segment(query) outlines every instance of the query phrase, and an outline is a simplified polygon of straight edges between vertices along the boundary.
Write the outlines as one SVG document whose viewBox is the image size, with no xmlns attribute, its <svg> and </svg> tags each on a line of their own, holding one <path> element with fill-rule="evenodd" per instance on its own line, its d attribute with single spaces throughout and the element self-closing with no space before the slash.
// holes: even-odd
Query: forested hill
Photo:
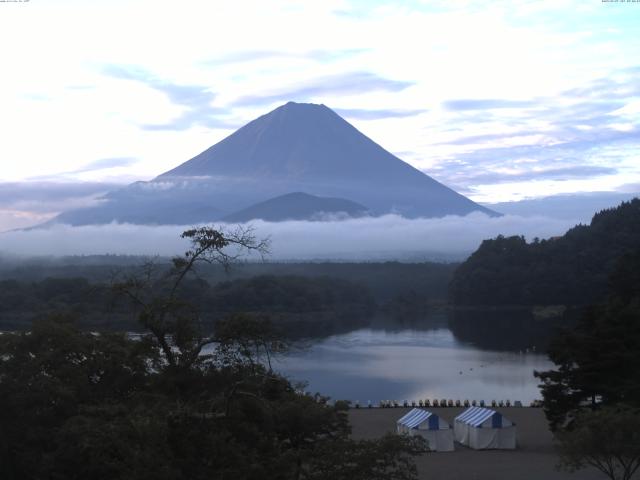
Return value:
<svg viewBox="0 0 640 480">
<path fill-rule="evenodd" d="M 640 250 L 640 200 L 636 198 L 615 208 L 604 210 L 594 215 L 590 225 L 579 225 L 567 231 L 564 236 L 527 243 L 522 236 L 509 237 L 499 236 L 494 239 L 483 241 L 479 248 L 455 271 L 449 290 L 450 300 L 457 305 L 581 305 L 598 303 L 604 299 L 608 284 L 608 277 L 620 257 L 626 253 Z"/>
</svg>

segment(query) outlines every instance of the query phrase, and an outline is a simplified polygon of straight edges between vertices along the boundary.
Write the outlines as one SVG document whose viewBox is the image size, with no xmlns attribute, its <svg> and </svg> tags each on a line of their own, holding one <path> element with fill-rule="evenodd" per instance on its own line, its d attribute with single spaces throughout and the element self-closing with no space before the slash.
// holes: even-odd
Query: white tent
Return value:
<svg viewBox="0 0 640 480">
<path fill-rule="evenodd" d="M 475 449 L 516 449 L 516 429 L 515 424 L 496 411 L 490 409 L 479 407 L 470 407 L 454 419 L 454 433 L 456 441 Z"/>
<path fill-rule="evenodd" d="M 426 439 L 430 450 L 435 451 L 452 451 L 454 450 L 452 429 L 448 423 L 430 411 L 414 408 L 397 421 L 397 433 L 413 436 L 419 435 Z"/>
</svg>

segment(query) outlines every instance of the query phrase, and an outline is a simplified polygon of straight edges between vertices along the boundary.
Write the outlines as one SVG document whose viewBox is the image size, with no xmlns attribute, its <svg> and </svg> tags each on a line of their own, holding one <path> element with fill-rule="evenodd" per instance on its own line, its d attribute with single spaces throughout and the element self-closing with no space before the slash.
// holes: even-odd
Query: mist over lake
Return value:
<svg viewBox="0 0 640 480">
<path fill-rule="evenodd" d="M 327 217 L 320 221 L 293 221 L 272 222 L 256 220 L 250 222 L 257 236 L 271 238 L 271 252 L 266 260 L 318 259 L 363 261 L 378 260 L 421 261 L 427 259 L 450 261 L 465 259 L 485 239 L 501 234 L 523 234 L 530 240 L 536 237 L 545 238 L 562 234 L 574 224 L 571 220 L 550 218 L 545 216 L 525 217 L 510 215 L 491 217 L 479 212 L 463 216 L 452 215 L 441 218 L 408 219 L 398 215 L 342 219 Z M 180 233 L 194 225 L 156 225 L 108 224 L 83 226 L 55 225 L 46 228 L 0 233 L 1 253 L 27 256 L 42 255 L 94 255 L 109 254 L 132 255 L 177 255 L 185 249 L 186 242 L 179 237 Z"/>
</svg>

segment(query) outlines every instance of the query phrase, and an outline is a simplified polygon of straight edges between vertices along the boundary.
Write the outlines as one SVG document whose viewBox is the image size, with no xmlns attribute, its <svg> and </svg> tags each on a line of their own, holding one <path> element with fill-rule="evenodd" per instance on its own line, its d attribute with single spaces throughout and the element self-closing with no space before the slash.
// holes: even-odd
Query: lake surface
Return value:
<svg viewBox="0 0 640 480">
<path fill-rule="evenodd" d="M 486 400 L 519 400 L 528 405 L 532 400 L 541 398 L 538 387 L 538 380 L 533 377 L 533 370 L 547 370 L 553 366 L 546 356 L 535 352 L 509 352 L 480 349 L 472 344 L 459 341 L 447 327 L 425 330 L 406 329 L 394 331 L 367 328 L 332 336 L 313 343 L 305 350 L 294 352 L 278 360 L 274 367 L 293 381 L 308 381 L 307 391 L 320 393 L 333 399 L 358 400 L 362 406 L 370 401 L 376 405 L 380 400 L 417 401 L 423 399 Z"/>
</svg>

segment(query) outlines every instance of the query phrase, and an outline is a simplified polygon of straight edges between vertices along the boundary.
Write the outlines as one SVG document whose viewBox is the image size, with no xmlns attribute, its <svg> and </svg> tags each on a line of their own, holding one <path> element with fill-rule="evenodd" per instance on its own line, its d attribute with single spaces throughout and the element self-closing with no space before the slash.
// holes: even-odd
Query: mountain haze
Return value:
<svg viewBox="0 0 640 480">
<path fill-rule="evenodd" d="M 324 105 L 304 104 L 290 102 L 254 120 L 200 154 L 149 182 L 138 182 L 105 195 L 100 205 L 60 214 L 54 222 L 76 224 L 122 222 L 148 224 L 180 224 L 216 221 L 260 202 L 294 192 L 323 197 L 335 197 L 357 203 L 374 215 L 397 213 L 407 217 L 438 217 L 448 215 L 465 215 L 473 211 L 495 214 L 436 181 L 385 150 Z M 282 204 L 279 217 L 292 218 Z"/>
</svg>

